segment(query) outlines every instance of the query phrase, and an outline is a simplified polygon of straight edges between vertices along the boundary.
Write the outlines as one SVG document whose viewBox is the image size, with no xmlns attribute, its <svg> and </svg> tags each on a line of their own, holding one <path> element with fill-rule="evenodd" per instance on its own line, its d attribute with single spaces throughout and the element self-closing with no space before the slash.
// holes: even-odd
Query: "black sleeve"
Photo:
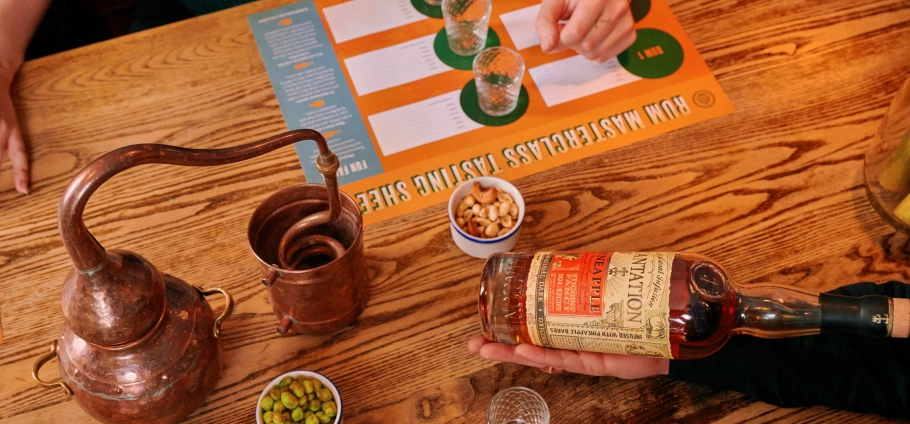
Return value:
<svg viewBox="0 0 910 424">
<path fill-rule="evenodd" d="M 688 361 L 671 361 L 669 376 L 682 380 L 745 393 L 761 401 L 784 407 L 823 405 L 840 409 L 910 418 L 910 339 L 876 338 L 840 333 L 828 333 L 819 335 L 781 339 L 762 339 L 746 336 L 735 336 L 720 350 L 707 358 Z M 869 294 L 877 294 L 905 298 L 910 297 L 910 285 L 894 281 L 883 284 L 860 283 L 840 288 L 830 293 L 858 296 Z"/>
</svg>

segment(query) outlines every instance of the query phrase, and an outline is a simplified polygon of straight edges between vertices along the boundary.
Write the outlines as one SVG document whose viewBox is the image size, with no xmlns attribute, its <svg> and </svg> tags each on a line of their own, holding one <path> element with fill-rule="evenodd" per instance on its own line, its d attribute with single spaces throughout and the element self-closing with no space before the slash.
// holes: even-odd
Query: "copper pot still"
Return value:
<svg viewBox="0 0 910 424">
<path fill-rule="evenodd" d="M 211 166 L 246 160 L 299 141 L 312 140 L 320 147 L 316 165 L 325 178 L 326 186 L 308 184 L 279 191 L 321 197 L 298 199 L 293 202 L 296 220 L 288 225 L 285 233 L 271 233 L 275 247 L 282 241 L 282 251 L 300 266 L 329 258 L 329 264 L 299 272 L 292 263 L 288 269 L 277 267 L 284 274 L 324 275 L 320 269 L 336 269 L 332 275 L 362 275 L 362 272 L 336 271 L 338 266 L 362 266 L 362 224 L 350 216 L 351 199 L 346 197 L 342 207 L 337 187 L 338 159 L 329 149 L 323 136 L 314 130 L 296 130 L 238 147 L 221 149 L 189 149 L 157 144 L 127 146 L 105 154 L 85 167 L 69 184 L 58 208 L 58 224 L 65 247 L 75 266 L 64 282 L 62 301 L 65 320 L 61 336 L 51 344 L 50 352 L 37 359 L 31 375 L 43 387 L 61 389 L 72 395 L 79 406 L 95 419 L 105 423 L 178 423 L 195 411 L 216 386 L 221 368 L 221 322 L 231 314 L 233 300 L 227 292 L 219 288 L 203 289 L 161 272 L 138 254 L 123 250 L 105 250 L 88 231 L 83 220 L 83 211 L 90 196 L 103 183 L 118 173 L 138 165 L 157 163 L 190 166 Z M 52 382 L 43 381 L 38 375 L 40 368 L 56 356 L 60 378 Z M 225 305 L 217 318 L 203 296 L 221 293 L 225 298 Z M 362 293 L 342 284 L 340 290 Z M 352 310 L 362 310 L 362 304 L 347 306 Z M 363 284 L 361 279 L 346 284 Z"/>
</svg>

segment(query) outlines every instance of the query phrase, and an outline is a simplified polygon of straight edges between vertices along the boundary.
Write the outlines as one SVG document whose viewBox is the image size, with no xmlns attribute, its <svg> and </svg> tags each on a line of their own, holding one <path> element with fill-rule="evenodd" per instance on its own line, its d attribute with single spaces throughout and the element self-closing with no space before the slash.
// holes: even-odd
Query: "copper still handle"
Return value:
<svg viewBox="0 0 910 424">
<path fill-rule="evenodd" d="M 215 338 L 220 338 L 221 330 L 221 325 L 224 320 L 229 317 L 233 310 L 234 304 L 233 298 L 226 290 L 219 288 L 203 289 L 197 286 L 193 286 L 204 296 L 219 293 L 225 297 L 225 307 L 221 314 L 215 319 L 214 328 L 214 334 Z"/>
<path fill-rule="evenodd" d="M 159 144 L 140 144 L 123 147 L 107 153 L 85 167 L 68 185 L 58 207 L 58 225 L 65 246 L 77 270 L 81 273 L 91 273 L 100 269 L 105 261 L 105 250 L 84 226 L 83 213 L 89 197 L 106 181 L 118 173 L 135 166 L 153 163 L 170 164 L 186 166 L 209 166 L 227 164 L 249 159 L 291 144 L 310 139 L 317 143 L 320 154 L 317 158 L 317 167 L 324 176 L 328 194 L 329 210 L 307 217 L 307 226 L 321 225 L 334 221 L 341 213 L 336 172 L 339 165 L 338 157 L 331 152 L 325 139 L 318 131 L 307 129 L 291 131 L 241 146 L 219 149 L 191 149 Z"/>
<path fill-rule="evenodd" d="M 73 391 L 69 388 L 67 384 L 61 380 L 59 380 L 52 382 L 46 382 L 40 379 L 39 374 L 40 368 L 45 364 L 53 359 L 57 357 L 57 340 L 54 340 L 50 346 L 50 352 L 44 355 L 37 360 L 33 366 L 32 373 L 32 378 L 41 386 L 45 388 L 52 388 L 58 386 L 62 388 L 68 395 L 73 395 Z"/>
</svg>

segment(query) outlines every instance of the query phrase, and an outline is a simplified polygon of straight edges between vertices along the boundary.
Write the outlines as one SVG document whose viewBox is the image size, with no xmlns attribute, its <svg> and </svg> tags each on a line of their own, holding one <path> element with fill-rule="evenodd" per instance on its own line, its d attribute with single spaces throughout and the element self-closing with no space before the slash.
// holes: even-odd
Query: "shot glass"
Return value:
<svg viewBox="0 0 910 424">
<path fill-rule="evenodd" d="M 522 79 L 525 69 L 525 65 L 520 55 L 516 51 L 503 47 L 492 47 L 484 50 L 476 56 L 473 62 L 473 69 L 480 108 L 485 113 L 492 116 L 503 116 L 509 114 L 516 108 L 522 84 Z"/>
<path fill-rule="evenodd" d="M 487 424 L 494 424 L 521 423 L 528 424 L 548 424 L 550 416 L 546 402 L 538 393 L 525 387 L 512 387 L 499 392 L 492 399 L 487 410 Z"/>
<path fill-rule="evenodd" d="M 464 56 L 472 56 L 483 50 L 486 40 L 492 8 L 492 0 L 442 0 L 442 9 L 449 48 L 455 53 Z"/>
</svg>

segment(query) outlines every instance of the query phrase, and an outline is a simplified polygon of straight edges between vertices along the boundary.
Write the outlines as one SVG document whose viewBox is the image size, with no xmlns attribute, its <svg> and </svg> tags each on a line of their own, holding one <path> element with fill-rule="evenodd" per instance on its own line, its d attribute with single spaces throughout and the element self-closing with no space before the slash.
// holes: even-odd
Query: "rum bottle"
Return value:
<svg viewBox="0 0 910 424">
<path fill-rule="evenodd" d="M 910 300 L 880 296 L 853 297 L 816 293 L 795 287 L 771 284 L 736 285 L 720 266 L 706 257 L 693 253 L 611 252 L 539 252 L 535 253 L 497 253 L 489 257 L 483 270 L 479 300 L 479 309 L 484 335 L 489 341 L 512 344 L 529 343 L 550 348 L 679 359 L 694 359 L 707 356 L 721 348 L 732 335 L 742 334 L 765 338 L 793 337 L 836 331 L 852 332 L 872 336 L 908 337 L 910 333 Z"/>
</svg>

